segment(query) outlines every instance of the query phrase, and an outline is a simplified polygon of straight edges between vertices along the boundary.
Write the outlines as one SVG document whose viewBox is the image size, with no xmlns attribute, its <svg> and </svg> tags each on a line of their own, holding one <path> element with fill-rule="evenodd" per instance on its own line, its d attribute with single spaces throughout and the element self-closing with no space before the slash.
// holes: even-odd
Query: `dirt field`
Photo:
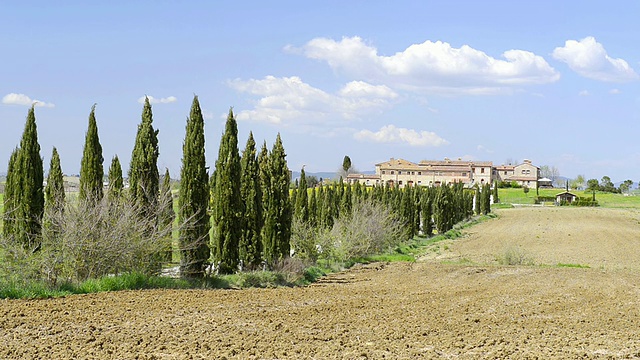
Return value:
<svg viewBox="0 0 640 360">
<path fill-rule="evenodd" d="M 446 244 L 418 263 L 373 264 L 330 276 L 308 288 L 194 291 L 139 291 L 97 294 L 39 301 L 0 301 L 0 358 L 200 359 L 219 358 L 264 359 L 306 359 L 525 358 L 640 358 L 640 236 L 639 213 L 600 209 L 549 209 L 529 208 L 504 210 L 501 217 L 471 228 L 466 237 Z M 552 266 L 497 266 L 494 261 L 508 246 L 515 246 L 532 257 L 537 264 L 582 264 L 591 268 L 572 268 Z"/>
</svg>

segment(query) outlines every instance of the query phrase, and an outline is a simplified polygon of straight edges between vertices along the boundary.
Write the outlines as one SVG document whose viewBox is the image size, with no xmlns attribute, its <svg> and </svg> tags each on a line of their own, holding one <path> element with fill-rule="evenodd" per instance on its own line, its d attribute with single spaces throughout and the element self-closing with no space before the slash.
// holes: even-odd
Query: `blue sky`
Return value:
<svg viewBox="0 0 640 360">
<path fill-rule="evenodd" d="M 168 167 L 174 177 L 179 174 L 185 123 L 194 94 L 198 95 L 206 118 L 207 163 L 214 165 L 226 114 L 232 105 L 239 126 L 239 148 L 243 150 L 250 129 L 259 143 L 265 139 L 270 147 L 280 131 L 292 171 L 306 165 L 307 172 L 336 171 L 347 154 L 358 170 L 373 170 L 375 164 L 393 157 L 411 160 L 454 158 L 492 161 L 496 164 L 529 159 L 537 165 L 557 166 L 562 176 L 611 177 L 612 181 L 640 180 L 639 119 L 640 91 L 640 3 L 628 1 L 320 1 L 140 1 L 105 2 L 69 1 L 62 2 L 38 1 L 4 2 L 0 3 L 0 172 L 4 172 L 11 150 L 18 144 L 30 103 L 37 101 L 36 114 L 43 157 L 47 168 L 53 145 L 58 148 L 65 174 L 78 173 L 89 112 L 94 102 L 106 168 L 117 153 L 126 171 L 142 109 L 141 97 L 153 97 L 154 126 L 159 130 L 160 168 Z"/>
</svg>

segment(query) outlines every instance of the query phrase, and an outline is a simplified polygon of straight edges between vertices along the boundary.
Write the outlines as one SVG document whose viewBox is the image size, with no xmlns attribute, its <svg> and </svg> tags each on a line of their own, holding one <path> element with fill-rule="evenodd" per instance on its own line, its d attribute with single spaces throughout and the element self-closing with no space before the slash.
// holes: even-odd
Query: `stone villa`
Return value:
<svg viewBox="0 0 640 360">
<path fill-rule="evenodd" d="M 535 188 L 540 177 L 540 169 L 529 160 L 525 160 L 519 165 L 503 165 L 495 166 L 489 161 L 477 161 L 451 160 L 447 158 L 441 161 L 425 160 L 415 163 L 402 159 L 392 159 L 375 165 L 375 174 L 349 174 L 345 181 L 352 184 L 358 182 L 367 186 L 386 185 L 402 187 L 407 186 L 438 186 L 442 184 L 447 184 L 463 182 L 468 188 L 477 184 L 482 185 L 487 183 L 491 184 L 495 181 L 516 182 L 521 185 L 531 188 Z"/>
</svg>

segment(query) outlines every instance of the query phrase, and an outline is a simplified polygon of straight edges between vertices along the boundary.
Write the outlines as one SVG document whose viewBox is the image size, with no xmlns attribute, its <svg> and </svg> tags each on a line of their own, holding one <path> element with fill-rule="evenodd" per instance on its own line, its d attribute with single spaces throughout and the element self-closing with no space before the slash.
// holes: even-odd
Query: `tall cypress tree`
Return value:
<svg viewBox="0 0 640 360">
<path fill-rule="evenodd" d="M 95 117 L 95 103 L 92 107 L 89 117 L 88 129 L 86 133 L 85 143 L 83 153 L 80 170 L 79 199 L 93 202 L 97 202 L 101 200 L 103 196 L 103 178 L 104 174 L 102 148 L 99 140 L 97 123 Z"/>
<path fill-rule="evenodd" d="M 309 222 L 310 226 L 315 227 L 319 226 L 318 225 L 318 207 L 316 189 L 317 188 L 313 187 L 311 189 L 311 194 L 309 198 Z"/>
<path fill-rule="evenodd" d="M 9 215 L 16 221 L 9 225 L 15 239 L 27 248 L 36 248 L 40 243 L 42 228 L 42 221 L 44 210 L 44 197 L 43 184 L 44 176 L 43 163 L 40 153 L 40 146 L 38 142 L 34 106 L 32 106 L 28 113 L 24 130 L 18 151 L 15 157 L 10 181 L 12 188 L 9 195 L 14 199 L 10 201 Z"/>
<path fill-rule="evenodd" d="M 431 236 L 433 233 L 433 205 L 435 190 L 430 187 L 425 190 L 422 195 L 421 204 L 422 225 L 423 233 L 427 236 Z"/>
<path fill-rule="evenodd" d="M 173 200 L 171 188 L 171 180 L 169 170 L 167 167 L 165 171 L 160 188 L 160 195 L 159 200 L 160 208 L 158 222 L 161 233 L 164 234 L 167 241 L 164 253 L 162 257 L 164 261 L 170 262 L 172 259 L 172 245 L 171 241 L 172 237 L 172 226 L 175 219 L 175 213 L 173 207 Z"/>
<path fill-rule="evenodd" d="M 237 136 L 237 123 L 230 108 L 223 134 L 220 143 L 218 157 L 214 174 L 215 182 L 212 191 L 214 202 L 212 213 L 214 228 L 213 232 L 215 248 L 215 253 L 214 257 L 217 264 L 219 273 L 226 274 L 232 273 L 237 270 L 239 259 L 238 245 L 242 234 L 243 224 L 241 223 L 243 210 L 243 205 L 240 192 L 241 174 L 241 168 Z"/>
<path fill-rule="evenodd" d="M 178 215 L 181 226 L 179 236 L 181 258 L 180 271 L 183 277 L 203 277 L 205 269 L 210 253 L 208 245 L 209 241 L 210 219 L 207 212 L 210 193 L 206 169 L 205 156 L 204 120 L 197 96 L 194 96 L 190 114 L 187 120 L 185 139 L 183 145 L 183 153 L 181 173 L 181 182 L 178 202 L 179 206 L 179 211 Z"/>
<path fill-rule="evenodd" d="M 498 181 L 494 181 L 493 186 L 493 203 L 499 203 L 498 185 Z"/>
<path fill-rule="evenodd" d="M 241 161 L 242 176 L 241 174 L 241 196 L 244 207 L 242 222 L 243 226 L 239 247 L 239 257 L 245 267 L 250 268 L 257 268 L 262 261 L 262 243 L 261 232 L 264 224 L 263 209 L 263 197 L 260 176 L 260 171 L 253 134 L 250 132 Z"/>
<path fill-rule="evenodd" d="M 129 194 L 134 203 L 140 207 L 140 214 L 145 217 L 156 213 L 154 208 L 157 205 L 159 192 L 159 174 L 157 166 L 157 161 L 159 154 L 158 141 L 157 137 L 158 131 L 153 129 L 153 118 L 152 109 L 148 97 L 145 97 L 145 101 L 143 109 L 141 122 L 138 126 L 135 144 L 132 153 L 129 174 Z"/>
<path fill-rule="evenodd" d="M 62 211 L 65 203 L 65 197 L 63 173 L 61 167 L 59 154 L 56 148 L 53 147 L 48 176 L 47 177 L 47 184 L 45 188 L 45 210 Z"/>
<path fill-rule="evenodd" d="M 117 155 L 112 158 L 111 164 L 109 168 L 108 175 L 108 184 L 109 182 L 107 197 L 110 203 L 116 203 L 121 200 L 122 193 L 124 186 L 122 170 L 120 162 Z"/>
<path fill-rule="evenodd" d="M 264 250 L 265 260 L 271 264 L 290 255 L 291 221 L 292 223 L 292 208 L 289 196 L 289 188 L 291 180 L 289 171 L 286 160 L 286 156 L 279 133 L 270 154 L 268 164 L 269 186 L 265 200 L 267 203 L 267 211 L 265 215 L 264 240 Z"/>
<path fill-rule="evenodd" d="M 20 176 L 18 162 L 19 149 L 17 146 L 11 154 L 8 166 L 4 195 L 3 229 L 3 234 L 6 239 L 12 238 L 17 230 L 18 200 L 18 194 L 20 194 Z"/>
<path fill-rule="evenodd" d="M 308 199 L 307 186 L 306 175 L 303 167 L 301 170 L 301 174 L 299 184 L 297 188 L 297 193 L 295 207 L 295 216 L 303 222 L 306 223 L 309 221 L 309 203 Z"/>
<path fill-rule="evenodd" d="M 51 241 L 56 241 L 61 231 L 61 216 L 64 212 L 65 200 L 65 196 L 63 175 L 60 163 L 59 155 L 57 150 L 54 146 L 52 153 L 45 190 L 45 201 L 44 220 L 43 239 Z"/>
</svg>

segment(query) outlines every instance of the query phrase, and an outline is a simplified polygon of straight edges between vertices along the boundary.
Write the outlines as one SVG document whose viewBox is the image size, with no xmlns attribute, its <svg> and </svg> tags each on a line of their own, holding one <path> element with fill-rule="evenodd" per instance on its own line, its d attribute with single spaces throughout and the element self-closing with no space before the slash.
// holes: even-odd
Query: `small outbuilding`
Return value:
<svg viewBox="0 0 640 360">
<path fill-rule="evenodd" d="M 541 188 L 552 188 L 553 186 L 553 182 L 551 179 L 547 178 L 541 178 L 539 179 L 538 180 L 538 186 Z"/>
<path fill-rule="evenodd" d="M 565 204 L 570 204 L 578 199 L 578 196 L 569 192 L 570 191 L 565 191 L 565 192 L 557 194 L 556 197 L 556 204 L 562 204 L 567 203 Z"/>
</svg>

